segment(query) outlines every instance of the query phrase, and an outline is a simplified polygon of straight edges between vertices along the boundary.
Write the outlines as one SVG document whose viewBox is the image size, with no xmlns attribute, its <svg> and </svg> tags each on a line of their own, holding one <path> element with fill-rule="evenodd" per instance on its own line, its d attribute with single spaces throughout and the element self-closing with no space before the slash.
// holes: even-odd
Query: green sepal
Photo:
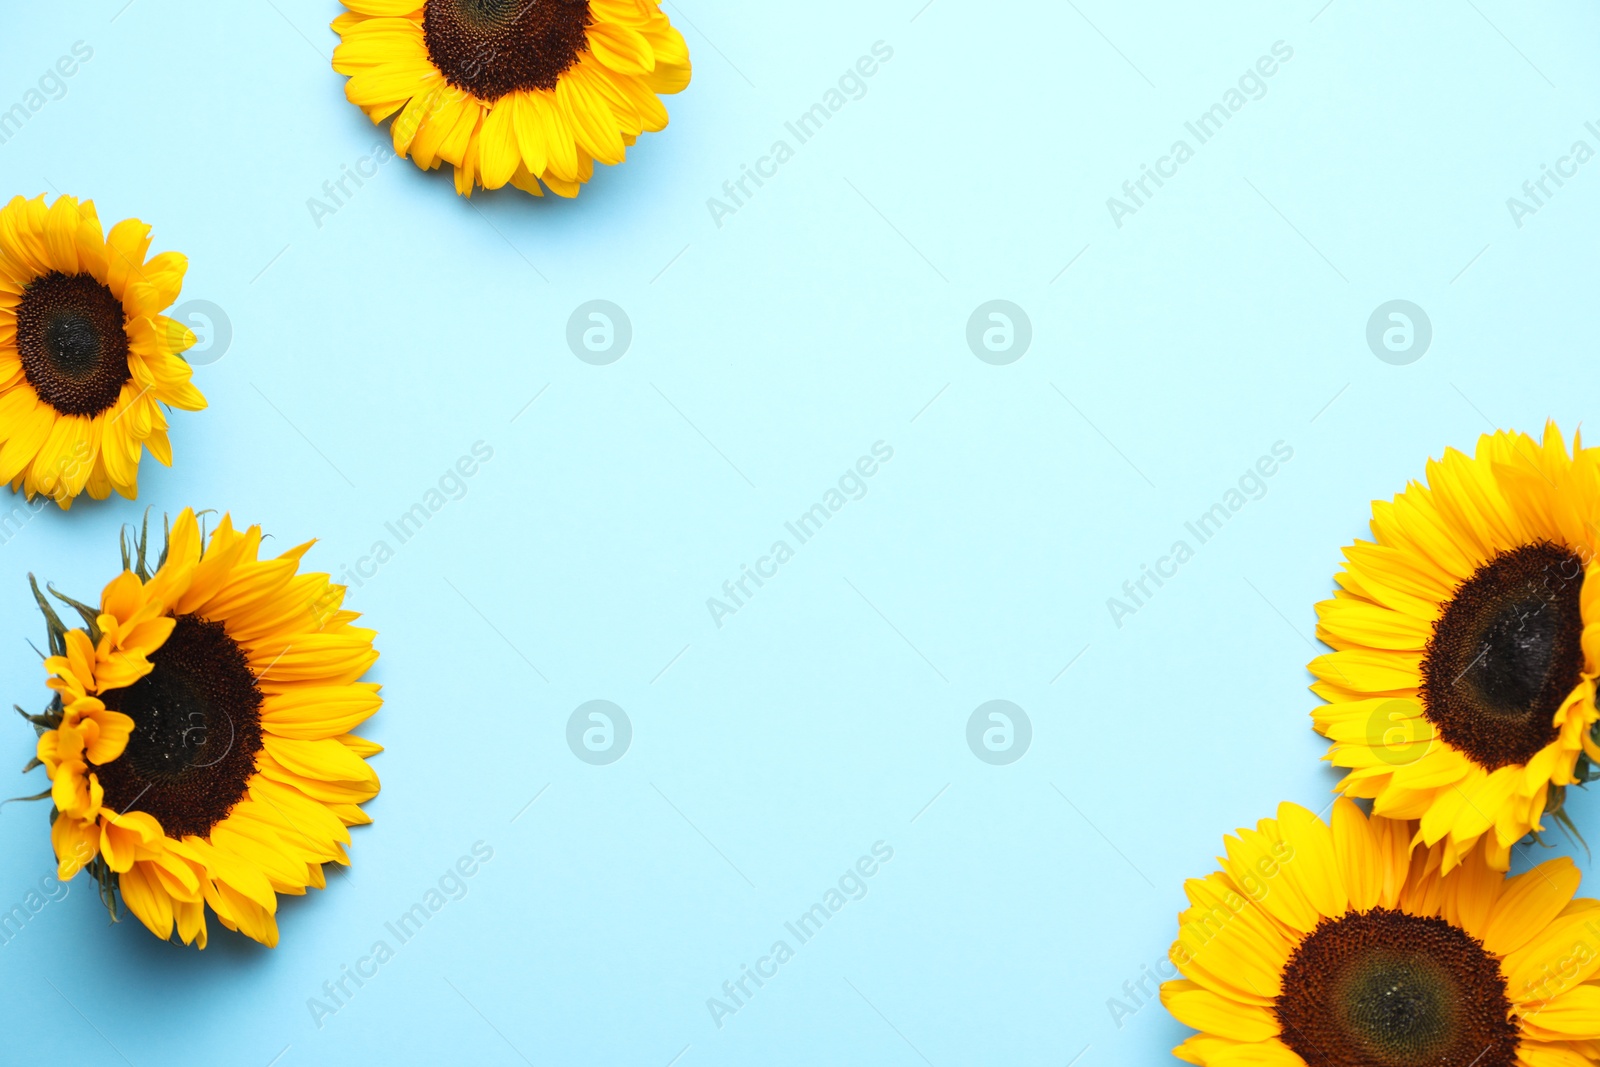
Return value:
<svg viewBox="0 0 1600 1067">
<path fill-rule="evenodd" d="M 103 856 L 96 856 L 85 868 L 98 884 L 99 895 L 102 903 L 107 909 L 111 923 L 120 922 L 120 917 L 117 887 L 117 877 L 105 863 Z"/>
<path fill-rule="evenodd" d="M 48 788 L 39 793 L 29 796 L 15 797 L 0 801 L 0 809 L 6 805 L 15 802 L 29 802 L 43 800 L 50 798 L 52 794 L 52 790 Z"/>
<path fill-rule="evenodd" d="M 52 655 L 62 656 L 66 655 L 65 634 L 68 629 L 63 622 L 40 588 L 33 573 L 29 573 L 28 578 L 35 599 L 46 619 L 49 645 Z"/>
<path fill-rule="evenodd" d="M 14 709 L 17 713 L 35 726 L 37 732 L 41 734 L 47 730 L 58 729 L 63 715 L 58 694 L 45 714 L 30 714 L 19 706 L 14 705 Z"/>
<path fill-rule="evenodd" d="M 1548 795 L 1544 814 L 1553 819 L 1567 837 L 1583 847 L 1587 856 L 1589 847 L 1581 832 L 1565 809 L 1567 786 L 1551 785 Z M 1575 774 L 1580 788 L 1597 776 L 1591 772 L 1587 778 L 1580 774 Z M 1546 843 L 1538 831 L 1531 831 L 1529 835 L 1542 845 Z M 1580 756 L 1580 764 L 1587 758 Z"/>
<path fill-rule="evenodd" d="M 157 565 L 157 569 L 165 565 L 170 547 L 170 526 L 168 517 L 164 512 L 163 517 L 163 544 Z"/>
<path fill-rule="evenodd" d="M 148 507 L 144 514 L 138 536 L 133 537 L 131 525 L 124 526 L 120 540 L 124 570 L 131 570 L 143 581 L 148 581 L 151 576 L 147 561 L 149 516 Z"/>
<path fill-rule="evenodd" d="M 53 586 L 46 586 L 51 595 L 76 610 L 85 623 L 85 627 L 92 643 L 98 645 L 101 635 L 98 623 L 99 612 L 90 606 L 73 599 L 55 590 Z"/>
</svg>

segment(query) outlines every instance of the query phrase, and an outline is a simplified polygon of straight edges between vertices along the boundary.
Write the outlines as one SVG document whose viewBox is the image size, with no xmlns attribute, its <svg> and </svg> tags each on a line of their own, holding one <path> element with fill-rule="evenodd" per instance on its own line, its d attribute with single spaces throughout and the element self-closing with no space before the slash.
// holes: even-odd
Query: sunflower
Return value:
<svg viewBox="0 0 1600 1067">
<path fill-rule="evenodd" d="M 85 489 L 95 499 L 106 499 L 113 489 L 130 499 L 136 496 L 138 468 L 143 448 L 170 467 L 171 451 L 161 404 L 190 411 L 205 408 L 205 399 L 190 382 L 191 368 L 180 355 L 197 340 L 188 328 L 161 313 L 178 297 L 188 261 L 171 251 L 147 259 L 151 228 L 136 219 L 123 220 L 104 235 L 93 203 L 61 194 L 47 207 L 43 195 L 30 201 L 17 196 L 0 211 L 0 479 L 32 498 L 41 493 L 65 508 Z"/>
<path fill-rule="evenodd" d="M 84 628 L 68 629 L 35 585 L 35 594 L 49 624 L 51 655 L 44 662 L 55 696 L 47 713 L 28 717 L 40 731 L 36 759 L 51 778 L 52 836 L 61 881 L 88 866 L 115 918 L 117 898 L 157 936 L 206 946 L 205 906 L 227 927 L 270 946 L 277 944 L 276 897 L 325 886 L 323 863 L 347 863 L 348 826 L 371 822 L 359 805 L 376 795 L 380 783 L 365 759 L 382 749 L 348 732 L 380 708 L 379 686 L 359 680 L 376 659 L 372 631 L 352 625 L 359 615 L 341 608 L 345 589 L 318 573 L 298 573 L 308 542 L 271 559 L 259 559 L 260 527 L 236 531 L 225 514 L 206 545 L 193 512 L 185 509 L 172 525 L 158 570 L 149 572 L 145 534 L 124 536 L 124 570 L 105 587 L 98 610 L 55 593 L 83 617 Z"/>
<path fill-rule="evenodd" d="M 1338 799 L 1329 825 L 1297 804 L 1280 805 L 1278 816 L 1226 839 L 1222 870 L 1186 883 L 1187 907 L 1169 957 L 1184 977 L 1162 984 L 1161 1000 L 1178 1020 L 1200 1031 L 1173 1051 L 1186 1062 L 1215 1067 L 1418 1067 L 1425 1064 L 1455 1067 L 1581 1067 L 1600 1058 L 1600 901 L 1574 897 L 1581 875 L 1569 858 L 1554 859 L 1512 879 L 1489 867 L 1484 852 L 1476 851 L 1446 875 L 1442 851 L 1413 845 L 1414 823 L 1365 815 L 1352 800 Z"/>
<path fill-rule="evenodd" d="M 1419 841 L 1443 844 L 1444 870 L 1452 869 L 1474 846 L 1485 849 L 1492 867 L 1507 870 L 1511 846 L 1531 832 L 1541 832 L 1544 813 L 1559 815 L 1565 787 L 1588 779 L 1590 762 L 1600 754 L 1591 735 L 1596 718 L 1595 680 L 1600 664 L 1600 454 L 1575 440 L 1570 454 L 1553 423 L 1540 443 L 1524 434 L 1501 431 L 1482 437 L 1472 458 L 1454 450 L 1427 465 L 1427 486 L 1414 482 L 1391 502 L 1373 502 L 1372 540 L 1348 546 L 1334 598 L 1318 604 L 1318 635 L 1335 650 L 1311 662 L 1315 692 L 1327 702 L 1312 713 L 1315 727 L 1333 742 L 1326 758 L 1348 772 L 1338 787 L 1347 796 L 1373 799 L 1375 814 L 1419 821 Z"/>
<path fill-rule="evenodd" d="M 558 195 L 572 198 L 592 175 L 594 163 L 619 164 L 642 132 L 663 130 L 669 120 L 657 94 L 677 93 L 689 84 L 691 67 L 686 44 L 653 0 L 342 0 L 347 10 L 331 26 L 343 39 L 334 51 L 333 69 L 349 77 L 345 95 L 377 124 L 391 116 L 394 151 L 430 171 L 446 161 L 454 166 L 456 191 L 469 197 L 476 186 L 495 190 L 508 184 L 542 197 L 541 182 Z"/>
</svg>

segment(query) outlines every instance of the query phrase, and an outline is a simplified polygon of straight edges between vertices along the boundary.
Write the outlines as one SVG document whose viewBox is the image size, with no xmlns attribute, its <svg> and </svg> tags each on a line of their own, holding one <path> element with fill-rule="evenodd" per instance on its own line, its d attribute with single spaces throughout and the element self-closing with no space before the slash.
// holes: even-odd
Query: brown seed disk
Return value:
<svg viewBox="0 0 1600 1067">
<path fill-rule="evenodd" d="M 589 0 L 427 0 L 424 9 L 423 31 L 429 58 L 450 84 L 490 103 L 515 90 L 555 89 L 559 76 L 572 67 L 587 44 L 587 28 L 590 22 Z"/>
<path fill-rule="evenodd" d="M 1420 917 L 1380 908 L 1322 921 L 1295 950 L 1285 968 L 1274 1010 L 1284 1031 L 1280 1039 L 1312 1066 L 1328 1067 L 1509 1067 L 1516 1062 L 1519 1033 L 1498 960 L 1475 938 L 1440 917 Z"/>
<path fill-rule="evenodd" d="M 1426 716 L 1447 743 L 1487 770 L 1526 762 L 1558 736 L 1552 717 L 1579 681 L 1583 666 L 1581 592 L 1584 570 L 1581 560 L 1568 549 L 1543 541 L 1498 554 L 1458 587 L 1436 622 L 1423 658 L 1421 696 Z"/>
<path fill-rule="evenodd" d="M 168 837 L 206 836 L 245 795 L 262 744 L 260 715 L 262 696 L 244 653 L 219 623 L 181 615 L 169 640 L 150 657 L 155 669 L 131 686 L 102 694 L 106 706 L 134 719 L 133 731 L 122 757 L 95 769 L 105 790 L 105 805 L 115 811 L 138 810 L 156 817 Z"/>
<path fill-rule="evenodd" d="M 35 279 L 25 288 L 17 308 L 17 346 L 26 379 L 43 402 L 66 416 L 94 416 L 112 407 L 130 378 L 124 308 L 107 287 L 90 275 L 53 272 Z"/>
</svg>

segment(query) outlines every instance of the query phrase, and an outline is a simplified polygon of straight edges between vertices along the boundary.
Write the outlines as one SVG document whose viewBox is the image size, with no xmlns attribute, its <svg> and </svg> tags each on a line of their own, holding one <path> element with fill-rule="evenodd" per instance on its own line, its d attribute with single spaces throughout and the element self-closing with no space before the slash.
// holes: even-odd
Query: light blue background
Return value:
<svg viewBox="0 0 1600 1067">
<path fill-rule="evenodd" d="M 148 506 L 228 509 L 333 571 L 353 563 L 478 440 L 494 457 L 351 601 L 379 631 L 387 707 L 369 725 L 384 789 L 329 890 L 281 907 L 282 946 L 270 952 L 217 928 L 206 953 L 160 944 L 131 920 L 112 929 L 83 879 L 0 949 L 8 1028 L 1 1059 L 242 1065 L 364 1063 L 1039 1065 L 1157 1063 L 1186 1032 L 1154 1005 L 1116 1023 L 1106 1002 L 1165 956 L 1186 878 L 1209 872 L 1222 835 L 1291 799 L 1322 809 L 1333 781 L 1307 719 L 1314 606 L 1376 498 L 1493 426 L 1573 428 L 1596 411 L 1597 160 L 1518 228 L 1505 202 L 1600 120 L 1594 5 L 1481 0 L 987 5 L 965 0 L 767 5 L 708 0 L 666 7 L 693 50 L 695 82 L 668 104 L 673 121 L 569 202 L 506 193 L 459 200 L 447 176 L 393 161 L 318 228 L 306 201 L 386 137 L 343 99 L 327 0 L 97 0 L 12 9 L 0 39 L 0 109 L 81 40 L 94 56 L 0 151 L 0 192 L 92 196 L 107 223 L 136 214 L 192 262 L 183 294 L 224 308 L 233 344 L 194 375 L 212 408 L 171 419 L 176 470 L 143 464 L 140 500 L 42 512 L 0 548 L 5 699 L 43 706 L 29 570 L 87 598 L 113 573 L 117 529 Z M 705 603 L 881 439 L 895 458 L 737 614 L 715 627 Z M 1106 603 L 1279 440 L 1294 459 L 1136 615 L 1115 627 Z M 1294 57 L 1145 207 L 1116 227 L 1105 203 L 1280 40 Z M 879 40 L 895 53 L 854 100 L 719 229 L 706 205 Z M 895 857 L 720 1030 L 706 1005 L 880 839 Z M 320 1029 L 307 1005 L 480 839 L 495 856 Z M 0 812 L 0 910 L 19 902 L 52 868 L 41 806 Z M 591 698 L 625 707 L 635 738 L 619 763 L 591 767 L 566 747 L 567 716 Z M 1363 339 L 1372 309 L 1397 297 L 1423 306 L 1436 336 L 1420 362 L 1391 367 Z M 964 741 L 972 709 L 998 697 L 1027 710 L 1033 746 L 1009 767 L 980 763 Z M 1035 336 L 1019 363 L 992 367 L 966 347 L 967 316 L 996 297 L 1024 307 Z M 633 346 L 612 366 L 581 363 L 564 341 L 572 310 L 599 297 L 627 310 Z M 12 719 L 2 752 L 21 767 L 33 732 Z M 1594 796 L 1575 797 L 1580 824 L 1600 827 Z"/>
</svg>

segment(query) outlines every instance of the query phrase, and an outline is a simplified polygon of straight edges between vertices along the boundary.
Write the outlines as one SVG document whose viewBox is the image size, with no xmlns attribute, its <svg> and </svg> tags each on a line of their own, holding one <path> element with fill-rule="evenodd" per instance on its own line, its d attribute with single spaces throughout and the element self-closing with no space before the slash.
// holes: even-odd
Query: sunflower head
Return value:
<svg viewBox="0 0 1600 1067">
<path fill-rule="evenodd" d="M 205 946 L 207 908 L 224 925 L 271 946 L 277 942 L 276 895 L 325 886 L 323 863 L 347 863 L 348 826 L 370 822 L 359 806 L 377 794 L 379 782 L 365 760 L 381 748 L 349 732 L 381 706 L 377 685 L 359 680 L 376 659 L 373 631 L 355 626 L 357 614 L 341 609 L 344 588 L 298 568 L 309 542 L 272 559 L 259 559 L 260 527 L 237 532 L 226 514 L 206 545 L 193 511 L 184 510 L 173 524 L 156 570 L 147 563 L 148 530 L 124 539 L 124 570 L 105 587 L 98 608 L 54 594 L 80 616 L 83 626 L 71 629 L 35 584 L 35 596 L 46 617 L 51 655 L 43 661 L 54 697 L 46 713 L 27 716 L 40 732 L 34 763 L 50 776 L 51 836 L 62 881 L 88 867 L 115 919 L 119 901 L 155 934 Z"/>
<path fill-rule="evenodd" d="M 1376 814 L 1417 821 L 1419 842 L 1440 845 L 1446 871 L 1481 846 L 1494 868 L 1507 870 L 1511 846 L 1559 811 L 1564 788 L 1589 777 L 1589 759 L 1600 754 L 1591 735 L 1596 721 L 1595 682 L 1600 663 L 1600 453 L 1575 441 L 1570 452 L 1553 424 L 1540 441 L 1521 433 L 1498 432 L 1481 438 L 1473 457 L 1451 450 L 1427 467 L 1427 484 L 1413 483 L 1390 502 L 1373 502 L 1372 539 L 1348 546 L 1334 597 L 1318 605 L 1318 635 L 1335 650 L 1312 661 L 1313 690 L 1327 702 L 1312 713 L 1315 727 L 1332 741 L 1327 759 L 1348 772 L 1338 787 L 1345 795 L 1372 799 Z"/>
<path fill-rule="evenodd" d="M 570 198 L 592 177 L 595 162 L 619 164 L 641 133 L 663 130 L 668 116 L 657 96 L 681 91 L 690 81 L 690 61 L 685 41 L 652 0 L 345 0 L 347 11 L 331 24 L 342 39 L 332 58 L 335 70 L 349 77 L 345 94 L 377 124 L 392 116 L 394 151 L 427 170 L 451 163 L 458 193 L 470 196 L 475 187 L 497 189 L 509 184 L 537 196 L 546 188 Z"/>
<path fill-rule="evenodd" d="M 1284 803 L 1277 816 L 1228 838 L 1221 871 L 1186 883 L 1188 901 L 1170 957 L 1182 977 L 1162 985 L 1162 1001 L 1180 1021 L 1200 1031 L 1173 1051 L 1193 1064 L 1343 1067 L 1502 1067 L 1592 1063 L 1600 1054 L 1600 901 L 1573 898 L 1581 876 L 1569 858 L 1554 859 L 1512 879 L 1491 868 L 1480 849 L 1445 874 L 1443 850 L 1414 845 L 1415 823 L 1365 815 L 1351 800 L 1335 802 L 1331 826 L 1301 807 Z"/>
<path fill-rule="evenodd" d="M 62 194 L 47 206 L 43 196 L 28 201 L 18 196 L 0 210 L 0 480 L 32 497 L 43 493 L 65 508 L 83 491 L 104 500 L 113 489 L 128 499 L 136 496 L 138 464 L 146 447 L 163 465 L 172 463 L 163 405 L 189 410 L 205 408 L 205 400 L 190 382 L 190 368 L 180 354 L 196 342 L 191 330 L 163 314 L 178 296 L 188 261 L 172 251 L 148 258 L 149 226 L 130 218 L 103 234 L 93 203 Z"/>
</svg>

